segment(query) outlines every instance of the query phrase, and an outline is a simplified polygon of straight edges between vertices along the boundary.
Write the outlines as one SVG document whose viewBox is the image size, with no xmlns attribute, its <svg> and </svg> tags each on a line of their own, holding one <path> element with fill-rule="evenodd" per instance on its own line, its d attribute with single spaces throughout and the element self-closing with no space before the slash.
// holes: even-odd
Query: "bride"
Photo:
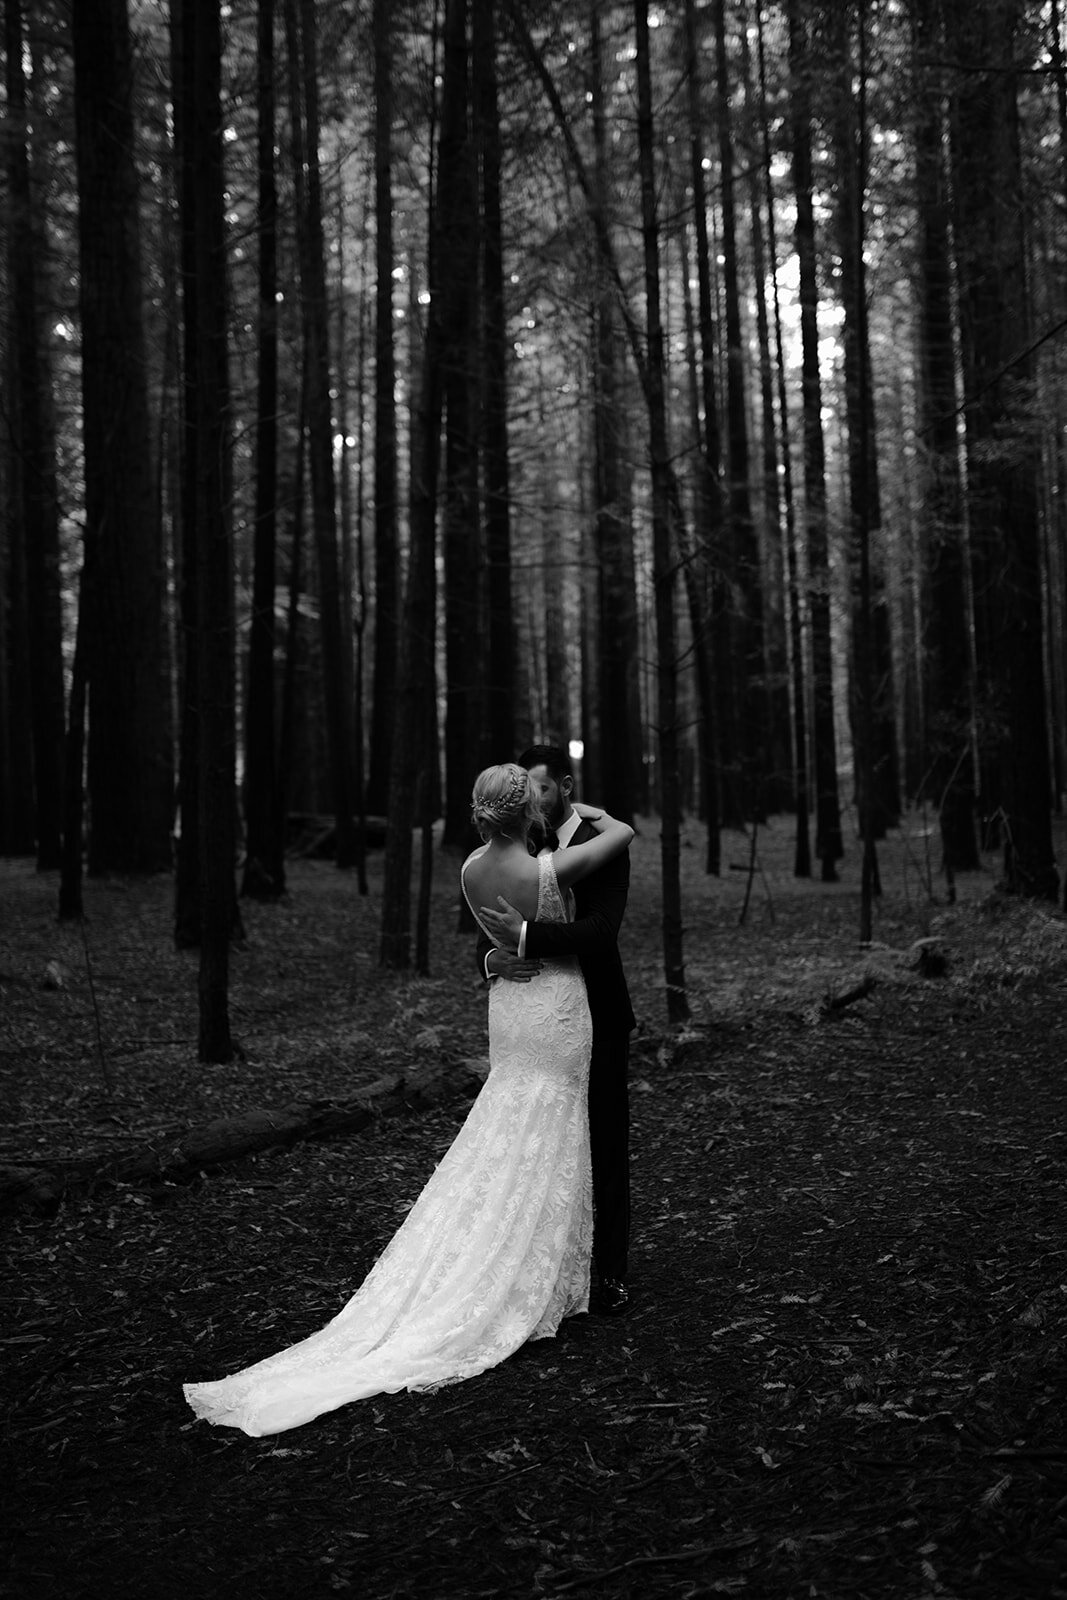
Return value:
<svg viewBox="0 0 1067 1600">
<path fill-rule="evenodd" d="M 257 1436 L 279 1433 L 354 1400 L 378 1393 L 426 1389 L 473 1376 L 504 1360 L 528 1339 L 554 1336 L 563 1317 L 588 1309 L 592 1223 L 587 1088 L 592 1031 L 584 984 L 576 961 L 552 961 L 527 983 L 496 982 L 489 994 L 490 1073 L 457 1137 L 359 1290 L 323 1329 L 287 1349 L 222 1380 L 184 1385 L 184 1394 L 198 1417 Z M 531 857 L 527 842 L 544 827 L 538 787 L 523 768 L 509 763 L 483 770 L 473 788 L 472 817 L 485 843 L 461 867 L 461 887 L 473 914 L 502 895 L 528 919 L 565 922 L 574 916 L 568 887 L 625 849 L 634 835 L 629 826 L 587 807 L 578 808 L 596 830 L 595 838 L 554 855 L 548 848 Z"/>
</svg>

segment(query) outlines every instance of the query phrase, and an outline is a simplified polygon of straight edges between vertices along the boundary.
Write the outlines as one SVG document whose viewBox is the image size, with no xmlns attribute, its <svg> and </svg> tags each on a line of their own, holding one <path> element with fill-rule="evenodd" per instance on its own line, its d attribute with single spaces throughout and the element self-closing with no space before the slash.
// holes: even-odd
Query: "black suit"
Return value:
<svg viewBox="0 0 1067 1600">
<path fill-rule="evenodd" d="M 625 851 L 574 885 L 576 919 L 570 924 L 527 922 L 525 953 L 530 960 L 549 960 L 577 956 L 585 980 L 593 1027 L 589 1091 L 589 1113 L 595 1216 L 593 1256 L 600 1279 L 626 1277 L 630 1219 L 627 1079 L 629 1040 L 635 1021 L 616 939 L 626 907 L 630 875 L 629 855 Z M 582 844 L 596 835 L 589 823 L 583 820 L 572 837 L 572 844 Z M 479 958 L 482 963 L 492 944 L 483 936 L 479 942 Z"/>
</svg>

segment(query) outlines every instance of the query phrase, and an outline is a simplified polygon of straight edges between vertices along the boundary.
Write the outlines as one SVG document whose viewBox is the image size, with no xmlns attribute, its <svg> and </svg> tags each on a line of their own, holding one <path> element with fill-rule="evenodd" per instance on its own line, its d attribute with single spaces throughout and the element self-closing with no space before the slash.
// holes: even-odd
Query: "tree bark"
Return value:
<svg viewBox="0 0 1067 1600">
<path fill-rule="evenodd" d="M 19 505 L 9 538 L 22 541 L 26 609 L 37 870 L 50 870 L 60 864 L 62 826 L 64 713 L 59 524 L 54 428 L 51 424 L 51 371 L 41 303 L 40 274 L 40 229 L 35 225 L 30 150 L 33 113 L 29 105 L 23 62 L 24 42 L 20 0 L 5 0 L 5 58 L 8 120 L 7 160 L 13 375 L 16 401 L 8 413 Z"/>
<path fill-rule="evenodd" d="M 392 146 L 393 106 L 391 0 L 374 0 L 373 15 L 375 120 L 374 129 L 376 297 L 375 301 L 374 480 L 374 632 L 373 687 L 366 804 L 368 810 L 382 815 L 387 808 L 398 650 L 397 625 L 400 578 L 397 523 L 398 499 L 395 390 L 396 372 L 393 299 Z"/>
<path fill-rule="evenodd" d="M 227 366 L 226 249 L 221 90 L 222 39 L 218 0 L 181 0 L 175 106 L 182 166 L 183 298 L 185 317 L 185 436 L 188 453 L 185 486 L 191 512 L 196 624 L 194 641 L 196 700 L 191 721 L 196 740 L 199 901 L 199 1060 L 224 1063 L 235 1055 L 228 1013 L 229 943 L 235 924 L 235 654 L 232 535 L 229 518 L 231 492 L 229 379 Z"/>
<path fill-rule="evenodd" d="M 172 767 L 169 701 L 166 693 L 162 601 L 162 536 L 150 431 L 132 103 L 133 62 L 125 0 L 81 0 L 72 10 L 78 179 L 86 561 L 93 565 L 89 733 L 90 871 L 151 872 L 170 867 Z"/>
<path fill-rule="evenodd" d="M 277 279 L 277 189 L 275 165 L 274 0 L 258 0 L 257 111 L 259 298 L 252 601 L 249 638 L 244 787 L 245 853 L 242 894 L 271 899 L 285 891 L 283 820 L 280 807 L 276 752 L 275 681 L 275 611 L 278 468 L 277 462 L 278 346 Z"/>
<path fill-rule="evenodd" d="M 803 421 L 806 514 L 813 668 L 814 732 L 814 772 L 816 792 L 816 854 L 822 863 L 822 881 L 836 881 L 836 863 L 843 855 L 838 791 L 831 635 L 830 574 L 828 552 L 826 488 L 818 325 L 818 292 L 812 169 L 810 89 L 812 66 L 799 0 L 789 0 L 790 113 L 794 184 L 797 206 L 795 238 L 800 271 Z"/>
<path fill-rule="evenodd" d="M 748 426 L 745 375 L 746 353 L 741 328 L 739 275 L 737 251 L 734 159 L 724 0 L 715 0 L 714 11 L 716 46 L 722 229 L 721 243 L 726 330 L 726 363 L 730 569 L 737 606 L 729 620 L 735 660 L 740 664 L 741 678 L 738 688 L 738 760 L 733 773 L 723 773 L 727 795 L 732 782 L 735 794 L 727 809 L 746 824 L 764 816 L 763 771 L 767 756 L 766 668 L 764 658 L 762 577 L 751 503 Z"/>
<path fill-rule="evenodd" d="M 733 713 L 735 666 L 729 640 L 725 578 L 727 529 L 725 525 L 715 360 L 716 332 L 713 312 L 711 257 L 708 232 L 703 135 L 704 114 L 700 92 L 698 35 L 694 0 L 685 0 L 685 38 L 690 167 L 697 269 L 697 332 L 700 354 L 700 452 L 696 496 L 696 548 L 685 562 L 685 579 L 693 630 L 702 713 L 702 791 L 706 831 L 705 872 L 718 876 L 721 869 L 722 772 L 724 763 L 732 762 L 737 723 Z"/>
<path fill-rule="evenodd" d="M 664 346 L 660 302 L 659 231 L 656 202 L 648 12 L 647 0 L 634 0 L 638 102 L 638 140 L 647 333 L 647 361 L 652 491 L 653 550 L 657 654 L 657 689 L 659 772 L 661 800 L 661 849 L 664 969 L 668 1016 L 672 1025 L 684 1022 L 691 1015 L 685 987 L 680 880 L 680 826 L 681 816 L 677 703 L 677 651 L 675 614 L 675 562 L 671 536 L 671 491 L 664 386 Z"/>
<path fill-rule="evenodd" d="M 470 821 L 470 789 L 474 775 L 483 763 L 485 727 L 482 689 L 485 649 L 481 578 L 483 570 L 477 485 L 476 348 L 476 310 L 479 232 L 475 156 L 470 137 L 470 63 L 468 33 L 469 3 L 448 9 L 446 28 L 446 72 L 451 61 L 456 96 L 464 95 L 462 123 L 457 114 L 450 141 L 450 175 L 445 186 L 444 130 L 442 126 L 442 181 L 438 217 L 442 232 L 437 271 L 446 310 L 443 320 L 445 450 L 442 516 L 445 649 L 445 792 L 443 846 L 465 853 L 474 842 Z"/>
<path fill-rule="evenodd" d="M 1022 186 L 1015 54 L 1023 47 L 1019 0 L 983 0 L 978 6 L 951 0 L 945 10 L 950 50 L 962 65 L 953 105 L 953 156 L 956 200 L 955 227 L 968 464 L 968 486 L 979 671 L 987 715 L 998 734 L 986 768 L 996 772 L 999 807 L 1007 888 L 1032 898 L 1055 898 L 1059 890 L 1050 823 L 1051 784 L 1044 675 L 1042 583 L 1038 500 L 1038 436 L 1027 297 L 1026 248 L 1018 199 Z"/>
<path fill-rule="evenodd" d="M 770 133 L 767 110 L 766 71 L 762 5 L 756 4 L 764 190 L 767 219 L 775 335 L 775 371 L 782 446 L 785 559 L 787 579 L 792 692 L 794 796 L 796 827 L 793 876 L 807 879 L 811 874 L 807 693 L 796 520 L 796 500 L 793 477 L 791 436 L 780 300 L 774 199 L 772 186 Z"/>
<path fill-rule="evenodd" d="M 482 417 L 485 547 L 487 578 L 487 648 L 486 703 L 487 758 L 500 759 L 515 749 L 515 632 L 512 597 L 510 485 L 507 373 L 507 336 L 501 204 L 501 146 L 497 78 L 494 0 L 474 0 L 472 15 L 472 71 L 475 129 L 480 165 L 482 276 Z"/>
<path fill-rule="evenodd" d="M 916 193 L 919 222 L 919 391 L 925 524 L 929 530 L 925 553 L 931 611 L 925 667 L 930 788 L 938 809 L 944 869 L 950 880 L 956 871 L 976 870 L 980 864 L 975 828 L 972 732 L 974 714 L 966 566 L 967 555 L 957 426 L 956 343 L 953 326 L 948 175 L 945 167 L 944 99 L 925 62 L 938 58 L 944 47 L 941 31 L 922 0 L 913 0 L 910 14 L 919 85 L 913 98 Z"/>
<path fill-rule="evenodd" d="M 315 0 L 300 0 L 298 16 L 294 0 L 285 0 L 290 60 L 304 125 L 301 138 L 299 117 L 293 116 L 294 137 L 302 142 L 305 177 L 297 224 L 304 337 L 308 355 L 308 459 L 313 530 L 318 572 L 324 698 L 336 834 L 337 867 L 350 869 L 356 856 L 351 766 L 352 657 L 350 640 L 343 637 L 333 447 L 333 428 L 323 214 L 319 152 L 319 102 Z"/>
</svg>

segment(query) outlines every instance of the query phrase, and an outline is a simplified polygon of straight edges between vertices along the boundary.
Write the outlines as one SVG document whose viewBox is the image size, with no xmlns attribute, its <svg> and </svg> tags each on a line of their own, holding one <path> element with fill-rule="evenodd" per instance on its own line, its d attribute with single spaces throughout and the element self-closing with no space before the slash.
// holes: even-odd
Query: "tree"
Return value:
<svg viewBox="0 0 1067 1600">
<path fill-rule="evenodd" d="M 732 776 L 734 791 L 727 804 L 734 821 L 753 823 L 764 814 L 763 779 L 768 750 L 768 725 L 764 653 L 762 578 L 751 501 L 745 359 L 741 325 L 733 143 L 724 0 L 715 0 L 714 13 L 716 45 L 722 224 L 721 245 L 726 328 L 726 363 L 730 568 L 737 609 L 728 622 L 734 655 L 741 663 L 741 677 L 735 710 L 739 718 L 737 743 L 738 765 Z"/>
<path fill-rule="evenodd" d="M 30 117 L 23 60 L 23 34 L 20 0 L 5 0 L 6 83 L 11 130 L 6 148 L 11 223 L 9 267 L 11 286 L 14 403 L 8 413 L 12 432 L 11 453 L 17 509 L 9 537 L 22 548 L 13 565 L 25 575 L 25 604 L 31 624 L 26 630 L 30 719 L 32 734 L 37 869 L 44 871 L 59 865 L 62 821 L 64 711 L 59 529 L 54 430 L 50 420 L 51 379 L 39 288 L 40 230 L 35 226 L 30 153 Z"/>
<path fill-rule="evenodd" d="M 464 99 L 462 123 L 457 115 L 448 189 L 449 216 L 440 220 L 449 237 L 437 267 L 448 310 L 443 326 L 445 449 L 442 514 L 445 656 L 445 792 L 443 845 L 464 851 L 471 843 L 469 800 L 472 777 L 482 763 L 484 719 L 481 689 L 484 632 L 479 575 L 482 566 L 475 392 L 477 371 L 476 328 L 479 232 L 475 154 L 470 135 L 470 75 L 467 3 L 454 15 L 449 12 L 451 30 L 446 48 L 452 52 L 454 74 Z"/>
<path fill-rule="evenodd" d="M 1022 182 L 1016 76 L 1017 52 L 1023 48 L 1021 0 L 984 0 L 976 7 L 954 0 L 945 7 L 948 44 L 961 65 L 953 98 L 952 150 L 956 200 L 955 223 L 978 662 L 984 710 L 996 731 L 994 757 L 1007 886 L 1034 898 L 1054 898 L 1059 890 L 1051 837 L 1049 768 L 1044 673 L 1034 372 L 1026 290 L 1026 241 L 1016 202 Z"/>
<path fill-rule="evenodd" d="M 482 281 L 482 413 L 485 546 L 487 580 L 487 656 L 485 716 L 488 752 L 501 756 L 515 747 L 515 634 L 512 599 L 511 537 L 507 370 L 507 338 L 501 184 L 501 134 L 496 61 L 497 47 L 493 0 L 472 0 L 472 69 L 474 129 L 480 168 L 480 193 Z"/>
<path fill-rule="evenodd" d="M 793 730 L 794 796 L 796 823 L 794 876 L 805 878 L 811 876 L 810 817 L 807 696 L 796 523 L 796 499 L 794 491 L 790 419 L 786 377 L 777 255 L 777 236 L 771 169 L 771 154 L 767 107 L 766 65 L 762 5 L 757 4 L 757 32 L 762 138 L 762 162 L 772 286 L 775 338 L 775 372 L 782 451 L 782 482 L 785 522 L 784 530 L 791 665 Z"/>
<path fill-rule="evenodd" d="M 376 273 L 374 435 L 374 590 L 375 596 L 373 694 L 366 803 L 369 810 L 384 814 L 388 794 L 397 658 L 397 616 L 399 592 L 397 451 L 395 394 L 396 382 L 393 293 L 394 250 L 393 245 L 392 145 L 393 99 L 392 74 L 392 10 L 388 0 L 374 0 L 372 25 L 374 58 L 375 269 Z"/>
<path fill-rule="evenodd" d="M 313 533 L 317 559 L 326 723 L 335 819 L 337 866 L 351 868 L 356 852 L 351 757 L 352 642 L 343 636 L 340 586 L 330 362 L 321 171 L 319 97 L 315 0 L 291 0 L 285 0 L 287 40 L 290 58 L 291 114 L 295 142 L 303 149 L 298 164 L 307 180 L 297 185 L 297 235 L 301 291 L 302 329 L 307 351 L 308 456 Z"/>
<path fill-rule="evenodd" d="M 721 469 L 716 364 L 716 346 L 702 128 L 704 119 L 700 93 L 698 35 L 694 0 L 686 0 L 684 16 L 690 167 L 697 274 L 697 336 L 700 354 L 699 410 L 701 423 L 696 495 L 697 539 L 701 547 L 699 562 L 692 553 L 684 567 L 697 667 L 697 680 L 702 712 L 701 756 L 706 832 L 705 871 L 717 875 L 721 868 L 720 826 L 723 755 L 721 740 L 728 740 L 727 754 L 733 750 L 737 729 L 731 711 L 735 670 L 726 609 L 724 500 L 720 478 Z"/>
<path fill-rule="evenodd" d="M 149 428 L 150 412 L 143 322 L 138 192 L 131 99 L 133 64 L 125 0 L 80 0 L 72 13 L 77 151 L 85 503 L 85 563 L 93 578 L 85 597 L 94 608 L 90 624 L 88 782 L 90 816 L 89 871 L 145 872 L 169 868 L 173 780 L 169 704 L 164 673 L 160 517 Z"/>
<path fill-rule="evenodd" d="M 596 561 L 596 626 L 599 703 L 598 791 L 622 819 L 631 820 L 636 802 L 639 749 L 636 703 L 636 666 L 639 654 L 632 523 L 627 513 L 619 404 L 622 382 L 616 288 L 606 265 L 597 255 L 595 274 L 593 381 L 594 488 L 593 539 Z M 608 230 L 611 208 L 607 129 L 605 113 L 599 0 L 590 0 L 591 89 L 593 122 L 595 203 L 604 228 Z"/>
<path fill-rule="evenodd" d="M 664 390 L 664 360 L 660 297 L 659 234 L 656 199 L 648 12 L 647 0 L 635 0 L 634 8 L 638 99 L 638 139 L 647 332 L 647 394 L 649 410 L 657 664 L 657 693 L 663 911 L 663 947 L 668 1016 L 673 1024 L 683 1023 L 690 1014 L 685 988 L 680 889 L 680 780 L 678 755 L 676 622 L 674 613 L 676 564 L 671 537 L 672 502 Z"/>
<path fill-rule="evenodd" d="M 284 833 L 276 759 L 275 724 L 275 625 L 278 402 L 277 189 L 275 166 L 274 41 L 274 0 L 258 0 L 257 59 L 257 124 L 259 294 L 253 584 L 248 657 L 248 689 L 245 722 L 244 806 L 246 837 L 242 894 L 264 897 L 278 896 L 285 887 Z"/>
<path fill-rule="evenodd" d="M 940 29 L 927 6 L 916 0 L 911 7 L 913 45 L 920 82 L 915 96 L 913 134 L 919 238 L 918 352 L 924 513 L 928 534 L 926 552 L 930 599 L 925 672 L 931 791 L 938 806 L 944 870 L 948 876 L 980 866 L 975 830 L 972 738 L 973 706 L 962 484 L 957 429 L 955 334 L 953 325 L 949 207 L 943 99 L 933 68 L 923 64 L 938 59 L 944 50 Z"/>
<path fill-rule="evenodd" d="M 218 0 L 175 0 L 175 130 L 179 157 L 184 339 L 184 469 L 186 565 L 193 568 L 190 599 L 196 629 L 186 643 L 193 662 L 186 681 L 195 684 L 195 704 L 186 707 L 182 737 L 195 741 L 195 762 L 183 765 L 183 783 L 195 771 L 199 1018 L 198 1055 L 203 1062 L 227 1062 L 235 1054 L 228 1009 L 229 941 L 235 926 L 235 659 L 232 537 L 229 516 L 231 493 L 229 390 L 227 360 L 225 192 L 221 103 L 222 40 Z M 183 809 L 183 834 L 191 821 Z"/>
<path fill-rule="evenodd" d="M 413 826 L 430 790 L 430 762 L 435 759 L 436 510 L 445 386 L 446 332 L 458 286 L 448 268 L 453 247 L 458 248 L 457 230 L 470 224 L 466 198 L 467 90 L 466 0 L 447 0 L 444 25 L 444 63 L 437 182 L 431 216 L 428 274 L 430 288 L 423 371 L 413 423 L 411 495 L 411 539 L 398 670 L 384 870 L 380 956 L 382 967 L 403 970 L 411 965 L 410 911 Z"/>
<path fill-rule="evenodd" d="M 790 113 L 794 185 L 797 209 L 795 236 L 800 270 L 804 475 L 813 670 L 813 725 L 816 826 L 815 852 L 822 864 L 822 881 L 836 880 L 836 862 L 843 856 L 838 793 L 833 675 L 825 468 L 818 324 L 818 292 L 812 170 L 810 84 L 812 66 L 805 26 L 798 0 L 789 0 Z"/>
</svg>

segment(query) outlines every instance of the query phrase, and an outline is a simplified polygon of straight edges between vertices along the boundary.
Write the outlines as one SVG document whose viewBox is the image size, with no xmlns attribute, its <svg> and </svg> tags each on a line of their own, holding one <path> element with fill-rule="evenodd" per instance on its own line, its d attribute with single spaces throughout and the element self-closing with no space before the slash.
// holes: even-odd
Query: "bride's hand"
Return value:
<svg viewBox="0 0 1067 1600">
<path fill-rule="evenodd" d="M 599 821 L 605 814 L 602 808 L 597 808 L 578 801 L 572 801 L 572 809 L 583 819 L 592 823 Z"/>
</svg>

